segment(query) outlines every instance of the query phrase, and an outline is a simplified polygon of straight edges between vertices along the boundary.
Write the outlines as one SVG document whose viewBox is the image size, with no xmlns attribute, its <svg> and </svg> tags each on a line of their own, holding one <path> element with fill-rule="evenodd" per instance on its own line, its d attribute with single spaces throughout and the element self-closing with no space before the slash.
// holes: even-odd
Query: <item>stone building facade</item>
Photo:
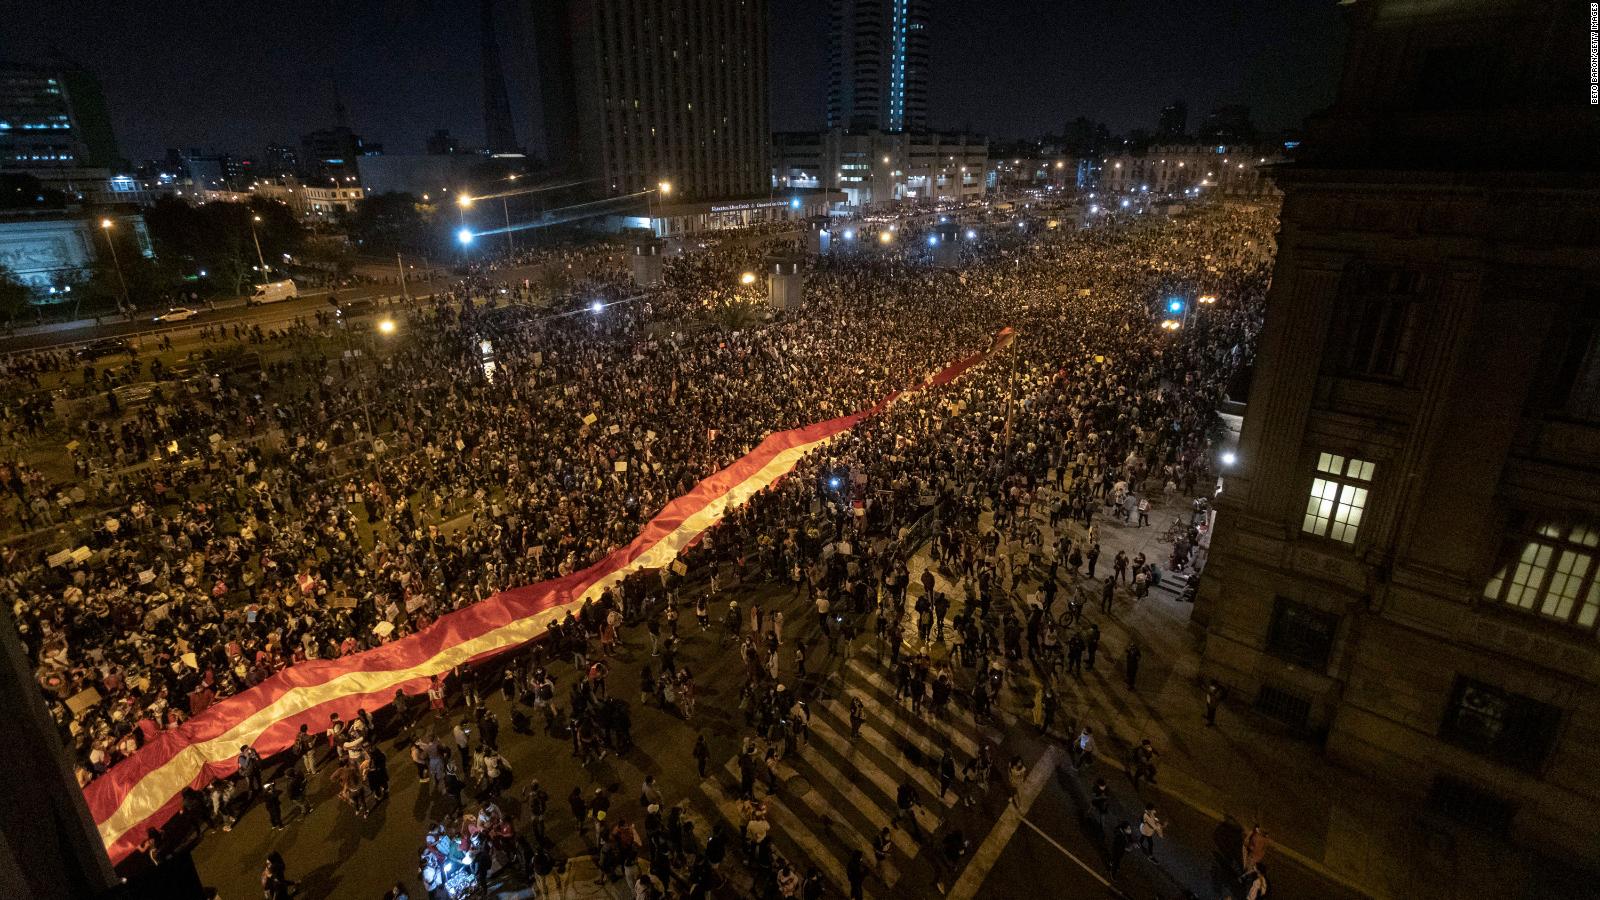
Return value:
<svg viewBox="0 0 1600 900">
<path fill-rule="evenodd" d="M 1227 477 L 1195 618 L 1206 625 L 1204 676 L 1219 678 L 1241 700 L 1324 743 L 1329 758 L 1416 797 L 1419 812 L 1596 862 L 1600 845 L 1600 642 L 1600 153 L 1600 120 L 1586 104 L 1581 36 L 1564 22 L 1573 5 L 1545 0 L 1458 0 L 1429 4 L 1363 0 L 1353 4 L 1349 54 L 1335 106 L 1312 121 L 1299 161 L 1274 173 L 1284 196 L 1277 262 L 1234 470 Z"/>
</svg>

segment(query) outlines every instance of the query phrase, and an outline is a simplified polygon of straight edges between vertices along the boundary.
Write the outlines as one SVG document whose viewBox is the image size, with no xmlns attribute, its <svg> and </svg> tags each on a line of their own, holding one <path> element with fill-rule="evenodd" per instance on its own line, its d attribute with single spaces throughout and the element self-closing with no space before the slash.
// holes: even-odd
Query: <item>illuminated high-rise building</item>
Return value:
<svg viewBox="0 0 1600 900">
<path fill-rule="evenodd" d="M 537 57 L 547 152 L 553 169 L 591 181 L 601 194 L 614 195 L 651 193 L 666 183 L 672 202 L 765 195 L 770 187 L 767 63 L 768 15 L 766 0 L 706 0 L 683 4 L 630 0 L 543 0 L 526 4 Z"/>
<path fill-rule="evenodd" d="M 929 51 L 929 24 L 926 0 L 832 0 L 827 111 L 827 127 L 895 133 L 926 130 Z"/>
<path fill-rule="evenodd" d="M 102 179 L 122 165 L 103 95 L 97 79 L 87 71 L 71 64 L 31 65 L 0 63 L 0 171 L 26 173 L 48 183 Z"/>
</svg>

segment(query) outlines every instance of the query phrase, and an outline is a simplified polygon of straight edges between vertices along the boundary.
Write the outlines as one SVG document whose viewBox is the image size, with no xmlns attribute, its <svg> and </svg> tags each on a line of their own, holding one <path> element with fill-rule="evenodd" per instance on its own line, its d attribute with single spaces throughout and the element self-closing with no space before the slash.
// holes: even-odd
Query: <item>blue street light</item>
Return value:
<svg viewBox="0 0 1600 900">
<path fill-rule="evenodd" d="M 470 245 L 474 239 L 474 235 L 469 228 L 463 227 L 458 231 L 457 236 L 458 241 L 464 246 Z"/>
<path fill-rule="evenodd" d="M 801 203 L 800 198 L 796 197 L 791 199 L 790 204 L 791 208 L 797 209 L 801 207 Z"/>
<path fill-rule="evenodd" d="M 836 476 L 829 479 L 829 488 L 836 489 L 840 488 L 842 482 L 839 477 Z"/>
<path fill-rule="evenodd" d="M 929 246 L 936 246 L 939 241 L 937 235 L 930 235 L 928 238 L 928 242 Z"/>
<path fill-rule="evenodd" d="M 1168 303 L 1168 311 L 1174 314 L 1181 313 L 1184 309 L 1184 303 L 1181 299 L 1173 298 Z"/>
<path fill-rule="evenodd" d="M 595 300 L 590 305 L 590 311 L 597 314 L 601 312 L 604 308 L 604 304 L 600 300 Z"/>
<path fill-rule="evenodd" d="M 967 239 L 971 240 L 975 239 L 977 235 L 975 230 L 970 229 L 966 231 L 966 235 Z"/>
<path fill-rule="evenodd" d="M 853 240 L 855 236 L 855 231 L 846 229 L 843 233 L 844 240 Z"/>
</svg>

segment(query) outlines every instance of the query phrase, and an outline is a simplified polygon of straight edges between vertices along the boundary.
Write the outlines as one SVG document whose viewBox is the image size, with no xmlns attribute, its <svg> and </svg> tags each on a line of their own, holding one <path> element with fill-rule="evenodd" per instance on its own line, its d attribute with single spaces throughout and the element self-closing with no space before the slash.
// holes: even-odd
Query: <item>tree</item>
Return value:
<svg viewBox="0 0 1600 900">
<path fill-rule="evenodd" d="M 367 251 L 387 253 L 400 252 L 418 254 L 437 253 L 441 246 L 437 227 L 439 204 L 429 201 L 420 201 L 410 193 L 391 192 L 365 197 L 349 223 L 350 236 Z"/>
<path fill-rule="evenodd" d="M 305 241 L 305 230 L 286 205 L 259 197 L 248 203 L 210 203 L 198 207 L 176 198 L 162 198 L 145 211 L 145 220 L 158 258 L 192 275 L 204 270 L 228 291 L 239 295 L 250 278 L 266 279 L 283 267 L 283 254 L 299 254 Z M 268 272 L 257 271 L 261 260 L 268 264 Z M 261 247 L 259 261 L 256 243 Z"/>
<path fill-rule="evenodd" d="M 32 289 L 24 283 L 6 266 L 0 264 L 0 317 L 9 322 L 18 319 L 27 309 L 32 299 L 33 293 Z"/>
</svg>

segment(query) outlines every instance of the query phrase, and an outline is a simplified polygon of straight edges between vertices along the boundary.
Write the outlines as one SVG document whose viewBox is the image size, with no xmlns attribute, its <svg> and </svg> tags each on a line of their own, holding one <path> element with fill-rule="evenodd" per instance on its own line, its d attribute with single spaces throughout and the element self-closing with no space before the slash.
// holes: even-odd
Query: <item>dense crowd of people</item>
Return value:
<svg viewBox="0 0 1600 900">
<path fill-rule="evenodd" d="M 1049 515 L 1086 524 L 1090 541 L 1054 548 L 1051 557 L 1096 577 L 1095 515 L 1144 516 L 1146 491 L 1189 490 L 1213 477 L 1210 449 L 1223 388 L 1249 357 L 1268 269 L 1243 249 L 1275 227 L 1270 209 L 1217 208 L 1168 222 L 1108 224 L 1084 231 L 997 232 L 964 248 L 960 269 L 932 269 L 910 240 L 904 252 L 843 252 L 813 259 L 802 306 L 769 316 L 736 275 L 761 259 L 761 246 L 715 247 L 670 260 L 663 285 L 639 295 L 625 283 L 624 258 L 594 247 L 572 309 L 554 314 L 513 303 L 491 266 L 397 315 L 396 335 L 386 337 L 326 315 L 259 337 L 256 366 L 216 366 L 185 382 L 160 382 L 147 403 L 72 420 L 68 474 L 47 475 L 26 448 L 61 432 L 54 407 L 21 390 L 6 405 L 13 450 L 0 472 L 14 531 L 50 526 L 54 544 L 13 540 L 4 547 L 3 581 L 44 691 L 87 783 L 162 730 L 300 660 L 342 656 L 415 633 L 439 616 L 503 589 L 577 571 L 628 542 L 663 504 L 776 432 L 862 409 L 1012 331 L 989 362 L 948 387 L 900 401 L 803 461 L 796 472 L 730 515 L 690 555 L 693 572 L 774 579 L 816 596 L 823 629 L 831 603 L 844 633 L 884 606 L 877 619 L 950 632 L 956 658 L 980 674 L 1033 648 L 1067 656 L 1069 639 L 1023 607 L 991 608 L 1005 576 L 992 542 L 964 527 L 991 509 L 995 526 L 1028 541 L 1025 513 L 1044 487 L 1070 486 Z M 572 612 L 522 668 L 508 669 L 506 690 L 544 712 L 546 733 L 570 734 L 575 755 L 624 752 L 631 743 L 626 708 L 604 684 L 604 651 L 622 626 L 646 621 L 661 663 L 641 684 L 641 698 L 693 715 L 694 677 L 671 658 L 676 635 L 676 577 L 648 575 Z M 499 837 L 498 851 L 544 867 L 508 833 L 493 801 L 511 777 L 481 717 L 476 751 L 421 736 L 412 750 L 419 774 L 468 811 L 431 839 L 440 873 L 450 850 Z M 747 662 L 748 788 L 804 721 L 779 676 L 782 623 L 727 607 L 728 646 Z M 599 847 L 691 878 L 708 850 L 673 821 L 597 828 L 590 798 L 576 797 Z M 329 728 L 337 759 L 340 793 L 360 815 L 387 792 L 387 760 L 369 735 L 384 725 L 364 717 Z M 988 711 L 1001 680 L 979 677 L 958 692 L 952 674 L 901 653 L 894 638 L 891 668 L 909 696 Z M 944 619 L 950 599 L 908 585 L 906 530 L 932 510 L 936 554 L 969 587 L 954 621 Z M 78 374 L 67 361 L 28 356 L 7 363 L 8 388 Z M 746 849 L 789 897 L 813 879 L 766 852 L 746 830 Z M 1175 331 L 1156 327 L 1168 295 L 1222 297 Z M 1106 583 L 1149 584 L 1163 560 L 1105 560 Z M 543 661 L 569 658 L 583 675 L 558 699 Z M 226 824 L 229 787 L 191 803 Z M 471 782 L 488 805 L 464 807 L 460 791 Z M 252 763 L 241 749 L 241 781 L 253 796 Z M 379 717 L 413 717 L 405 697 Z M 712 612 L 693 599 L 702 628 Z M 750 823 L 762 821 L 750 788 Z"/>
</svg>

